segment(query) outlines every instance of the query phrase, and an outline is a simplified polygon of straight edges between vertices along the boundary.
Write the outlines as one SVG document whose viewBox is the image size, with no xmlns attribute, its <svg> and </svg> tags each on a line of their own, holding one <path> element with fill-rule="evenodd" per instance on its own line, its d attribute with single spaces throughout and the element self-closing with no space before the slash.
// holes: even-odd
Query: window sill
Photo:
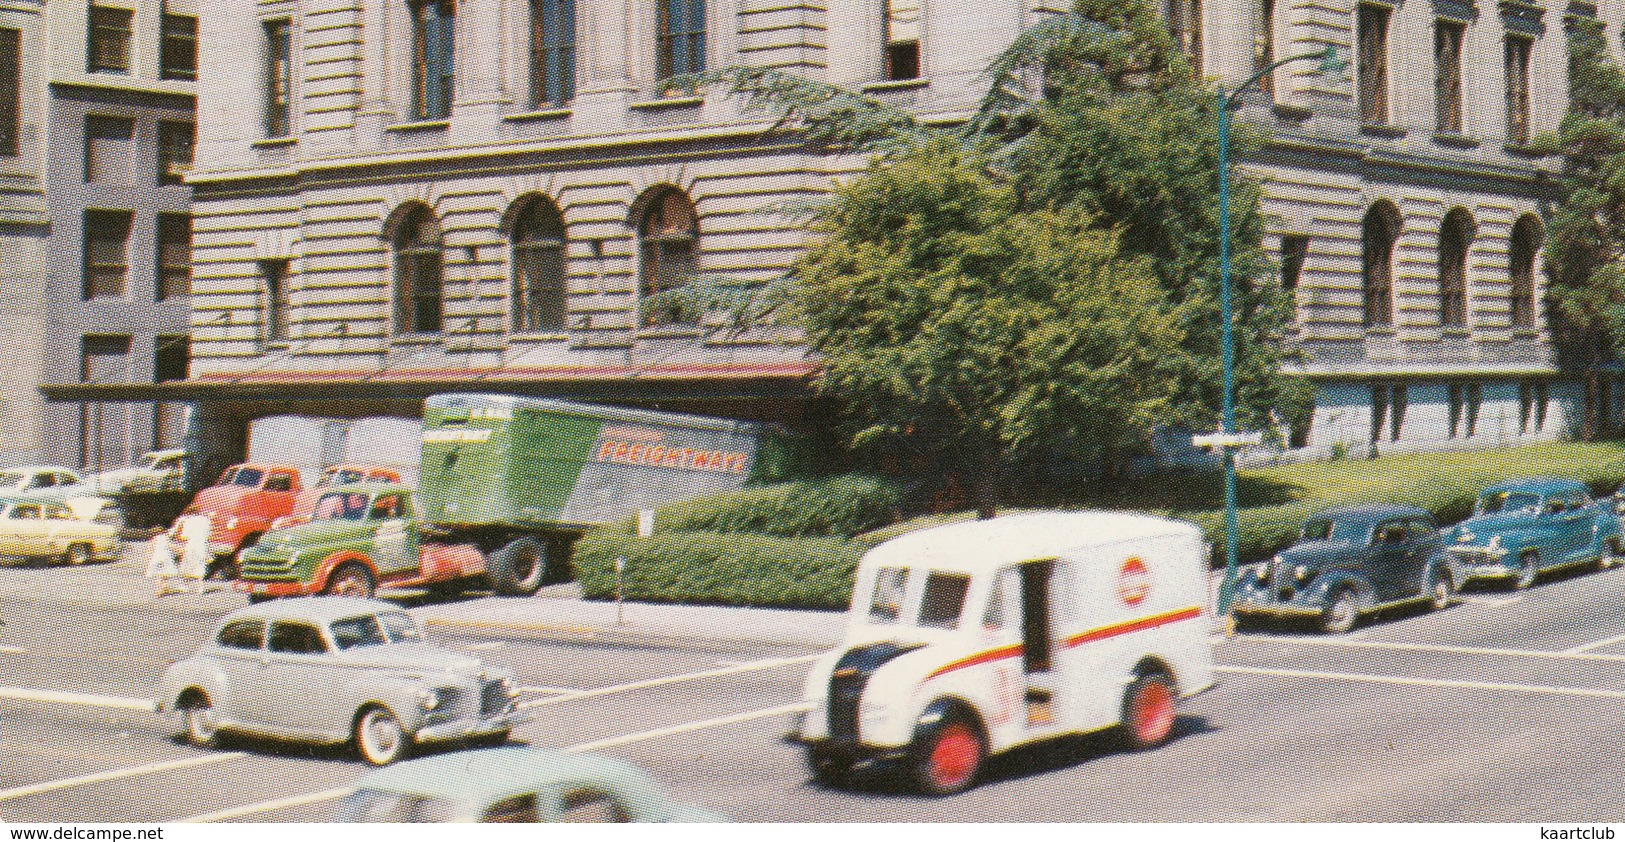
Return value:
<svg viewBox="0 0 1625 842">
<path fill-rule="evenodd" d="M 1387 139 L 1397 139 L 1405 137 L 1407 133 L 1406 129 L 1386 124 L 1378 124 L 1362 123 L 1359 129 L 1360 133 Z"/>
<path fill-rule="evenodd" d="M 703 97 L 695 96 L 664 98 L 632 103 L 627 106 L 633 110 L 647 111 L 682 108 L 697 108 L 703 104 Z"/>
<path fill-rule="evenodd" d="M 1548 157 L 1550 153 L 1544 150 L 1525 144 L 1518 144 L 1510 143 L 1504 145 L 1503 148 L 1506 153 L 1513 156 L 1532 159 L 1538 159 Z"/>
<path fill-rule="evenodd" d="M 1273 103 L 1271 107 L 1276 116 L 1280 118 L 1295 121 L 1301 121 L 1309 119 L 1314 113 L 1312 109 L 1307 107 L 1283 103 Z"/>
<path fill-rule="evenodd" d="M 553 109 L 545 109 L 507 115 L 502 118 L 505 122 L 517 123 L 555 120 L 569 118 L 573 112 L 571 108 L 557 108 Z"/>
<path fill-rule="evenodd" d="M 1529 327 L 1516 327 L 1512 329 L 1511 334 L 1514 339 L 1518 339 L 1535 340 L 1539 338 L 1540 333 L 1537 328 Z"/>
<path fill-rule="evenodd" d="M 413 132 L 422 132 L 443 130 L 449 128 L 450 120 L 432 120 L 430 121 L 421 121 L 391 125 L 385 127 L 385 131 L 406 133 Z"/>
<path fill-rule="evenodd" d="M 563 332 L 524 332 L 509 334 L 508 339 L 513 342 L 549 342 L 568 341 L 569 335 Z"/>
<path fill-rule="evenodd" d="M 284 340 L 278 340 L 276 341 L 266 341 L 261 344 L 261 348 L 262 352 L 288 351 L 292 346 L 292 342 Z"/>
<path fill-rule="evenodd" d="M 1397 329 L 1390 325 L 1365 327 L 1365 331 L 1367 338 L 1387 338 L 1397 336 Z"/>
<path fill-rule="evenodd" d="M 1464 339 L 1470 337 L 1470 329 L 1458 326 L 1451 326 L 1449 327 L 1441 327 L 1440 332 L 1441 338 L 1447 338 Z"/>
<path fill-rule="evenodd" d="M 417 334 L 400 334 L 390 338 L 390 344 L 395 345 L 414 345 L 425 346 L 442 344 L 444 340 L 443 334 L 415 333 Z"/>
<path fill-rule="evenodd" d="M 297 138 L 292 136 L 277 137 L 260 139 L 251 142 L 250 146 L 254 148 L 273 148 L 291 145 L 297 143 Z"/>
<path fill-rule="evenodd" d="M 890 80 L 865 84 L 861 89 L 863 93 L 882 93 L 923 88 L 929 86 L 929 80 L 921 77 L 910 79 Z"/>
<path fill-rule="evenodd" d="M 1478 141 L 1468 136 L 1457 133 L 1438 132 L 1432 136 L 1433 142 L 1439 145 L 1459 149 L 1475 149 L 1480 145 Z"/>
</svg>

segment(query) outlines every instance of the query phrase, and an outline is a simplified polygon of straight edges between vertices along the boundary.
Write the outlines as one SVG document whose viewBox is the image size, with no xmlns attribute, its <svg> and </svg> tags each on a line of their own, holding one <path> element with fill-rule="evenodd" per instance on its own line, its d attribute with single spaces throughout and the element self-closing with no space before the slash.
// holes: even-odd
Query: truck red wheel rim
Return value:
<svg viewBox="0 0 1625 842">
<path fill-rule="evenodd" d="M 974 773 L 980 761 L 981 745 L 977 737 L 968 727 L 958 723 L 947 726 L 942 732 L 933 748 L 930 759 L 932 779 L 943 789 L 952 789 L 963 785 Z"/>
<path fill-rule="evenodd" d="M 1165 683 L 1158 681 L 1150 681 L 1145 684 L 1136 696 L 1133 713 L 1133 723 L 1136 733 L 1143 743 L 1155 743 L 1161 741 L 1170 732 L 1174 717 L 1174 703 L 1172 694 Z"/>
</svg>

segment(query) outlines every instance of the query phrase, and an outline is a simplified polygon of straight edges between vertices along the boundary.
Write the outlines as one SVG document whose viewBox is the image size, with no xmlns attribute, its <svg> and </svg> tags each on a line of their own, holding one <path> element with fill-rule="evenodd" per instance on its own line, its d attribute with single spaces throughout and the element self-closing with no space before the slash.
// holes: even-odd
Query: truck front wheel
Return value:
<svg viewBox="0 0 1625 842">
<path fill-rule="evenodd" d="M 494 592 L 506 596 L 531 596 L 538 590 L 546 577 L 549 559 L 547 549 L 543 543 L 531 537 L 519 537 L 490 555 L 488 561 L 488 571 Z"/>
</svg>

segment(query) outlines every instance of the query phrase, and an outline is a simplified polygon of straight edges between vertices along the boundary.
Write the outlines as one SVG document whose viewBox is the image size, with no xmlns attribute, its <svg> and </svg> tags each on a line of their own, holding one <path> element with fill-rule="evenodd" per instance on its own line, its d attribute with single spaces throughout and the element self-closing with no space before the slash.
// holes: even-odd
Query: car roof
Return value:
<svg viewBox="0 0 1625 842">
<path fill-rule="evenodd" d="M 623 761 L 590 754 L 573 754 L 540 748 L 514 746 L 444 753 L 392 765 L 371 774 L 356 783 L 356 788 L 425 795 L 484 804 L 519 793 L 562 783 L 610 783 L 638 801 L 648 801 L 659 791 L 643 771 Z"/>
<path fill-rule="evenodd" d="M 1506 491 L 1522 491 L 1542 494 L 1544 495 L 1577 491 L 1590 491 L 1584 483 L 1569 479 L 1536 477 L 1509 480 L 1486 487 L 1480 494 L 1485 494 Z"/>
<path fill-rule="evenodd" d="M 223 618 L 222 623 L 245 618 L 286 619 L 300 619 L 323 623 L 367 613 L 398 612 L 403 610 L 400 606 L 387 601 L 340 596 L 313 596 L 273 600 L 239 609 Z"/>
<path fill-rule="evenodd" d="M 1028 560 L 1058 556 L 1079 548 L 1111 545 L 1133 540 L 1181 536 L 1200 542 L 1201 530 L 1192 523 L 1133 513 L 1105 511 L 1052 511 L 1014 514 L 923 529 L 889 540 L 870 551 L 863 560 L 864 565 L 920 566 L 977 573 Z"/>
<path fill-rule="evenodd" d="M 1404 504 L 1371 504 L 1365 505 L 1342 506 L 1326 509 L 1311 516 L 1309 520 L 1326 520 L 1371 522 L 1400 517 L 1411 517 L 1432 519 L 1432 515 L 1423 508 Z"/>
</svg>

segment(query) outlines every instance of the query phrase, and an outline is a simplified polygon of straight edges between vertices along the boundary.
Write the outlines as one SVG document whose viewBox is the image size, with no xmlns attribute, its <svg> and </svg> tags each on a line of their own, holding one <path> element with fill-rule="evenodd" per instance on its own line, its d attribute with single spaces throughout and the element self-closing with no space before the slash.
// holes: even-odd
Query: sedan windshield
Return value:
<svg viewBox="0 0 1625 842">
<path fill-rule="evenodd" d="M 1526 492 L 1513 492 L 1503 491 L 1483 495 L 1479 501 L 1479 512 L 1483 514 L 1502 513 L 1509 513 L 1523 511 L 1537 511 L 1541 502 L 1539 495 Z"/>
<path fill-rule="evenodd" d="M 369 499 L 366 494 L 354 492 L 335 492 L 325 494 L 318 500 L 312 516 L 312 520 L 353 520 L 358 521 L 364 519 L 368 509 Z"/>
<path fill-rule="evenodd" d="M 1332 540 L 1337 531 L 1334 522 L 1330 520 L 1320 519 L 1306 522 L 1301 532 L 1300 541 L 1307 542 Z"/>
<path fill-rule="evenodd" d="M 400 612 L 391 612 L 379 615 L 366 615 L 342 619 L 329 624 L 337 649 L 344 650 L 362 646 L 420 642 L 422 638 L 418 628 L 409 616 Z"/>
<path fill-rule="evenodd" d="M 363 472 L 347 469 L 331 469 L 322 475 L 318 483 L 319 488 L 360 482 L 364 477 Z"/>
<path fill-rule="evenodd" d="M 363 822 L 433 823 L 450 821 L 457 815 L 455 802 L 426 796 L 367 789 L 360 789 L 345 798 L 336 812 L 335 819 L 340 822 Z"/>
</svg>

